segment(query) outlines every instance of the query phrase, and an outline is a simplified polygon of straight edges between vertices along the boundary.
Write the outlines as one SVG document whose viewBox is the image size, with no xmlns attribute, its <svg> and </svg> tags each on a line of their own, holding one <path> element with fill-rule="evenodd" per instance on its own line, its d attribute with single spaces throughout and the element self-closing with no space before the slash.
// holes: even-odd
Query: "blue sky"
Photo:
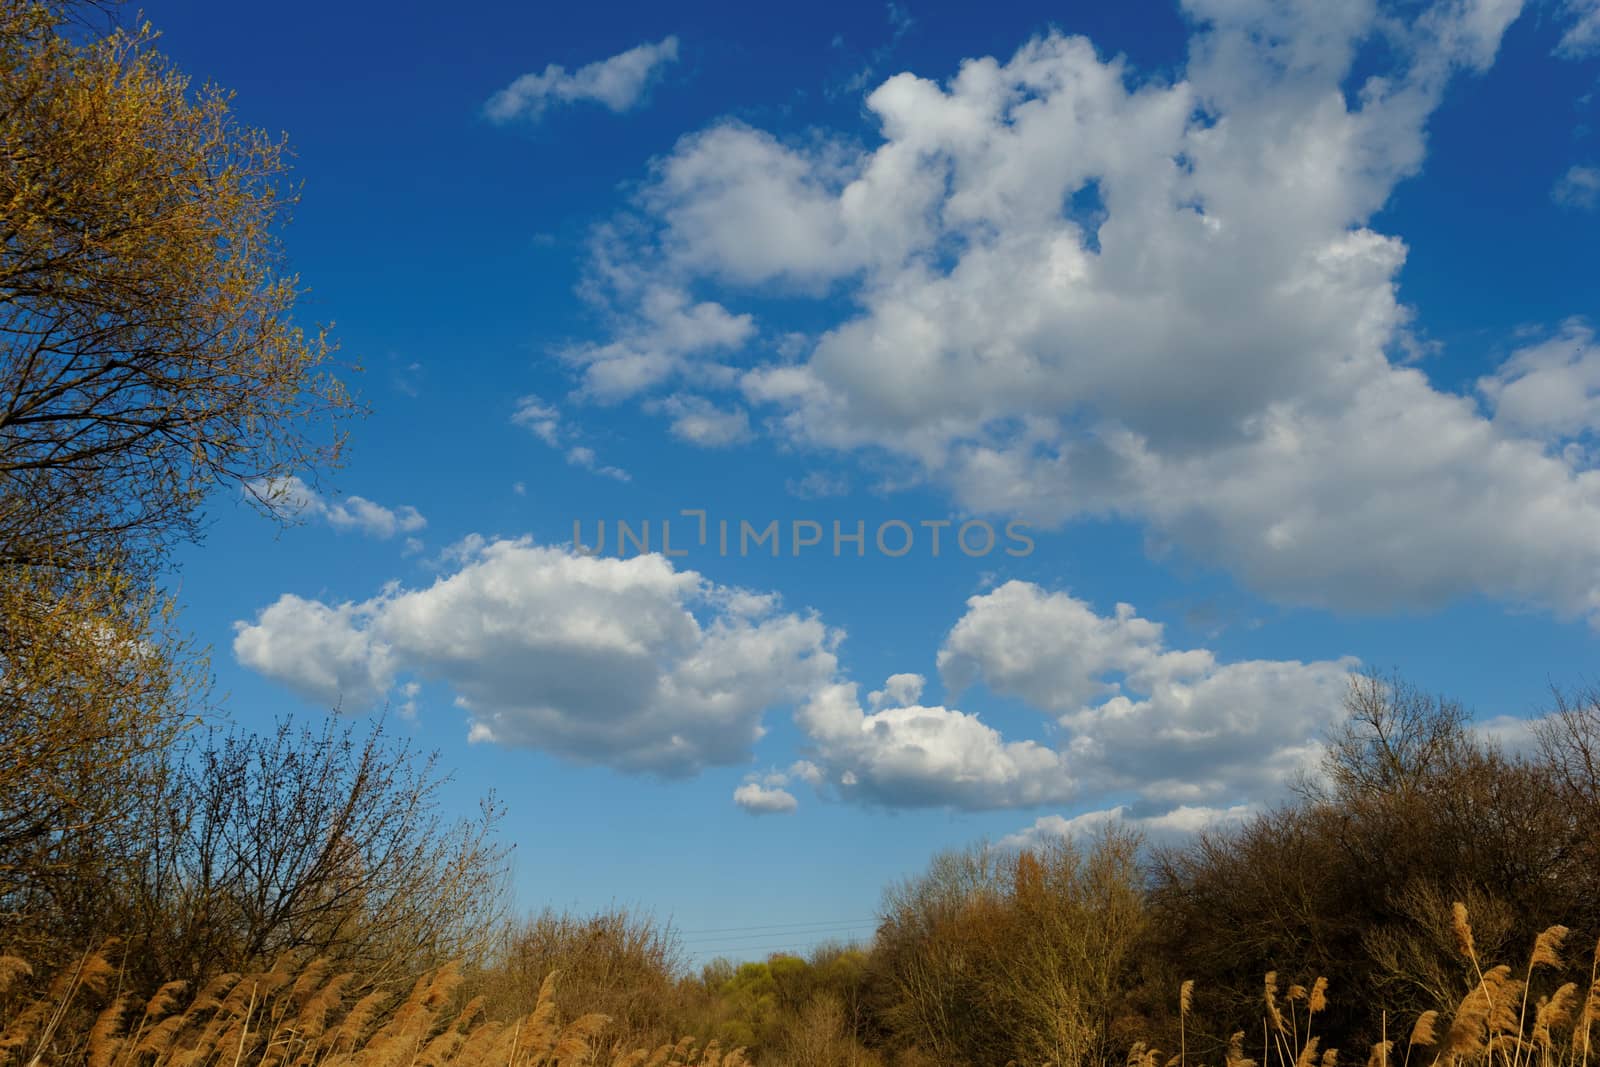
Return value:
<svg viewBox="0 0 1600 1067">
<path fill-rule="evenodd" d="M 372 415 L 356 427 L 346 469 L 281 488 L 302 522 L 283 531 L 229 497 L 213 500 L 208 538 L 183 555 L 180 596 L 238 722 L 381 707 L 457 771 L 453 805 L 493 787 L 507 804 L 522 906 L 641 906 L 678 925 L 693 956 L 751 955 L 869 929 L 881 889 L 947 846 L 1086 828 L 1116 812 L 1161 839 L 1271 806 L 1315 753 L 1352 669 L 1390 669 L 1467 701 L 1486 728 L 1515 744 L 1551 684 L 1591 677 L 1600 602 L 1600 354 L 1594 250 L 1600 237 L 1600 6 L 1591 0 L 1347 3 L 1235 0 L 1089 5 L 505 5 L 280 5 L 269 20 L 232 6 L 162 0 L 147 11 L 181 69 L 232 88 L 243 120 L 290 133 L 305 194 L 285 238 L 312 318 L 332 321 Z M 739 523 L 779 525 L 780 553 L 738 550 Z M 653 553 L 616 553 L 616 520 L 651 524 Z M 573 548 L 575 520 L 589 542 L 604 519 L 611 542 L 594 558 Z"/>
</svg>

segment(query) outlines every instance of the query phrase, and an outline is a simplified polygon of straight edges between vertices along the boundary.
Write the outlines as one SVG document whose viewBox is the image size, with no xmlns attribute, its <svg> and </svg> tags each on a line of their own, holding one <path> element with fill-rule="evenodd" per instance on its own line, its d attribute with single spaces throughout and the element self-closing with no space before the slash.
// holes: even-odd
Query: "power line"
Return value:
<svg viewBox="0 0 1600 1067">
<path fill-rule="evenodd" d="M 777 944 L 762 946 L 736 946 L 725 951 L 712 948 L 693 950 L 688 954 L 693 958 L 702 960 L 726 955 L 730 952 L 737 953 L 740 958 L 763 958 L 777 953 L 800 954 L 825 945 L 838 943 L 832 938 L 824 938 L 815 941 L 798 944 Z"/>
<path fill-rule="evenodd" d="M 782 940 L 800 940 L 822 938 L 854 939 L 871 936 L 872 931 L 867 928 L 857 927 L 831 930 L 807 931 Z M 756 943 L 776 942 L 780 935 L 759 935 L 746 937 L 692 942 L 680 942 L 681 946 L 688 949 L 702 949 L 710 945 L 723 945 L 734 947 Z"/>
<path fill-rule="evenodd" d="M 843 924 L 820 924 L 809 928 L 780 931 L 765 931 L 746 934 L 724 934 L 680 939 L 680 944 L 689 945 L 710 942 L 731 942 L 755 940 L 771 940 L 778 937 L 789 936 L 823 935 L 835 932 L 846 932 L 857 930 L 875 929 L 875 923 L 845 923 Z"/>
<path fill-rule="evenodd" d="M 859 925 L 876 924 L 878 920 L 874 917 L 856 920 L 843 920 L 815 921 L 718 928 L 711 928 L 696 930 L 680 930 L 679 933 L 695 936 L 725 933 L 739 933 L 764 930 L 779 931 L 814 926 Z"/>
<path fill-rule="evenodd" d="M 840 931 L 816 931 L 793 938 L 781 938 L 777 935 L 754 938 L 728 939 L 685 947 L 696 953 L 721 948 L 747 948 L 762 945 L 771 945 L 781 947 L 786 944 L 792 944 L 798 941 L 804 943 L 823 943 L 831 941 L 858 939 L 869 934 L 864 929 L 858 934 L 853 934 L 848 930 Z"/>
</svg>

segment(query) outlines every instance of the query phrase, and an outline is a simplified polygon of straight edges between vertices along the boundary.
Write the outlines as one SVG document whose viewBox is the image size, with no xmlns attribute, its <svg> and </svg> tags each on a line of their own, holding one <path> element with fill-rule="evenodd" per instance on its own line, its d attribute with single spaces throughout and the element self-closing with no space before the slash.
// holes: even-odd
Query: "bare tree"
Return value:
<svg viewBox="0 0 1600 1067">
<path fill-rule="evenodd" d="M 145 956 L 153 978 L 193 978 L 260 965 L 289 950 L 333 957 L 372 978 L 385 973 L 405 973 L 483 951 L 500 917 L 507 854 L 493 835 L 502 812 L 491 796 L 473 819 L 451 820 L 444 817 L 437 760 L 387 736 L 381 721 L 362 739 L 331 721 L 315 732 L 283 719 L 272 734 L 229 733 L 190 746 L 144 803 L 142 840 L 128 849 L 138 858 L 113 896 L 123 901 L 103 922 L 108 933 L 148 934 Z"/>
</svg>

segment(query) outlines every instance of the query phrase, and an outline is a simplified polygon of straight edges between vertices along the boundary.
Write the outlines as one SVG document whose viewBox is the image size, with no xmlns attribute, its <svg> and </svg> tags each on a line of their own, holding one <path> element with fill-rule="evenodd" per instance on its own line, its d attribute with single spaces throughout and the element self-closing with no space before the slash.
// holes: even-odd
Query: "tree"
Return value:
<svg viewBox="0 0 1600 1067">
<path fill-rule="evenodd" d="M 44 928 L 38 913 L 67 886 L 62 843 L 118 815 L 194 711 L 205 680 L 205 660 L 173 630 L 171 604 L 158 590 L 172 543 L 199 536 L 204 496 L 216 487 L 270 484 L 337 463 L 352 400 L 334 375 L 331 347 L 320 330 L 308 334 L 293 322 L 300 283 L 286 269 L 276 230 L 296 196 L 284 186 L 288 158 L 283 141 L 236 123 L 222 89 L 195 89 L 154 50 L 149 29 L 94 37 L 72 17 L 85 3 L 0 0 L 0 912 Z"/>
<path fill-rule="evenodd" d="M 197 535 L 202 498 L 218 484 L 257 485 L 337 462 L 351 399 L 331 371 L 331 349 L 322 331 L 306 334 L 292 319 L 301 286 L 286 268 L 276 228 L 296 197 L 283 187 L 288 159 L 283 141 L 235 122 L 227 93 L 211 85 L 192 93 L 189 81 L 152 48 L 150 31 L 118 31 L 85 45 L 69 40 L 59 8 L 9 0 L 0 7 L 0 565 L 91 566 L 114 562 L 122 572 L 147 578 L 159 571 L 171 541 Z"/>
<path fill-rule="evenodd" d="M 84 860 L 102 868 L 117 849 L 84 850 L 85 840 L 106 841 L 119 824 L 135 821 L 138 802 L 162 772 L 165 755 L 203 683 L 203 664 L 171 626 L 170 606 L 128 592 L 126 577 L 90 573 L 65 584 L 40 567 L 13 568 L 0 582 L 0 634 L 7 635 L 0 652 L 0 933 L 47 937 L 73 909 L 84 884 L 100 884 L 98 870 L 86 877 Z"/>
<path fill-rule="evenodd" d="M 1137 860 L 1139 837 L 1116 827 L 1083 844 L 1064 839 L 1012 855 L 986 846 L 938 856 L 926 874 L 890 890 L 873 955 L 882 986 L 879 1009 L 893 1035 L 942 1061 L 999 1066 L 1007 1062 L 1104 1063 L 1118 1056 L 1128 1035 L 1116 1031 L 1119 1020 L 1127 1013 L 1138 976 L 1136 951 L 1144 938 L 1147 918 Z"/>
<path fill-rule="evenodd" d="M 1345 718 L 1329 733 L 1323 767 L 1325 785 L 1309 784 L 1305 790 L 1315 801 L 1335 797 L 1352 803 L 1370 797 L 1409 798 L 1461 760 L 1473 746 L 1468 733 L 1468 713 L 1458 702 L 1426 693 L 1402 677 L 1371 672 L 1353 676 L 1345 699 Z"/>
<path fill-rule="evenodd" d="M 440 815 L 440 791 L 449 780 L 437 770 L 436 759 L 387 736 L 380 721 L 362 738 L 330 721 L 314 732 L 282 718 L 273 734 L 213 734 L 174 756 L 164 778 L 140 802 L 138 838 L 116 846 L 129 860 L 111 872 L 101 906 L 85 900 L 77 912 L 106 932 L 138 939 L 144 979 L 202 981 L 218 973 L 262 967 L 287 952 L 327 957 L 370 980 L 386 975 L 407 975 L 483 951 L 497 919 L 507 852 L 492 837 L 502 812 L 490 797 L 476 819 L 448 821 Z"/>
<path fill-rule="evenodd" d="M 484 996 L 488 1014 L 514 1015 L 526 1012 L 537 1000 L 540 987 L 553 972 L 557 976 L 553 1000 L 562 1014 L 598 1011 L 610 1017 L 614 1033 L 630 1043 L 647 1044 L 676 1041 L 677 978 L 682 970 L 682 953 L 678 937 L 669 924 L 660 924 L 649 916 L 614 908 L 588 916 L 550 911 L 502 925 L 495 931 L 482 968 L 472 976 L 471 988 Z"/>
<path fill-rule="evenodd" d="M 1501 959 L 1556 922 L 1571 925 L 1576 943 L 1600 934 L 1596 887 L 1595 808 L 1582 802 L 1586 754 L 1595 750 L 1584 701 L 1570 701 L 1536 728 L 1544 750 L 1531 757 L 1503 751 L 1474 730 L 1459 703 L 1424 693 L 1400 678 L 1368 675 L 1352 679 L 1343 721 L 1330 732 L 1320 778 L 1304 785 L 1301 804 L 1262 814 L 1235 828 L 1203 832 L 1189 843 L 1157 852 L 1152 897 L 1160 954 L 1173 964 L 1169 980 L 1194 979 L 1200 1028 L 1219 1040 L 1246 1019 L 1258 1017 L 1263 973 L 1280 969 L 1287 983 L 1309 984 L 1316 976 L 1357 995 L 1334 996 L 1318 1027 L 1331 1044 L 1361 1048 L 1379 1039 L 1384 1023 L 1376 1004 L 1412 1016 L 1458 993 L 1472 968 L 1456 949 L 1450 905 L 1463 901 L 1471 912 L 1482 958 Z"/>
</svg>

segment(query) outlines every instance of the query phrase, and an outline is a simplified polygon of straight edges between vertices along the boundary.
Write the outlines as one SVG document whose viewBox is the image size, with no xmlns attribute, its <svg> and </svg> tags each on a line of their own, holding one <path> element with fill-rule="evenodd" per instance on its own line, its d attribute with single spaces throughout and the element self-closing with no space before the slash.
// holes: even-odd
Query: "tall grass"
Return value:
<svg viewBox="0 0 1600 1067">
<path fill-rule="evenodd" d="M 402 997 L 400 989 L 372 988 L 356 974 L 336 971 L 327 959 L 284 958 L 264 973 L 219 975 L 197 990 L 171 981 L 146 998 L 125 990 L 113 943 L 50 975 L 37 978 L 25 960 L 0 955 L 0 1067 L 564 1067 L 750 1067 L 744 1051 L 684 1041 L 652 1048 L 623 1048 L 621 1039 L 608 1038 L 609 1017 L 592 1012 L 563 1020 L 553 997 L 559 974 L 545 976 L 526 1014 L 488 1019 L 483 996 L 466 997 L 459 968 L 452 964 L 424 975 Z M 1600 944 L 1576 962 L 1583 972 L 1573 976 L 1563 953 L 1569 930 L 1556 924 L 1538 935 L 1522 968 L 1481 961 L 1466 907 L 1456 903 L 1451 920 L 1456 946 L 1470 981 L 1457 1000 L 1404 1020 L 1384 1016 L 1381 1040 L 1350 1055 L 1328 1046 L 1318 1024 L 1331 995 L 1325 978 L 1284 985 L 1275 971 L 1264 976 L 1258 1032 L 1236 1029 L 1222 1054 L 1222 1067 L 1332 1067 L 1364 1061 L 1368 1067 L 1592 1067 L 1595 1023 L 1600 1021 Z M 1189 1067 L 1195 985 L 1184 981 L 1178 991 L 1178 1052 L 1170 1057 L 1140 1041 L 1127 1054 L 1126 1067 Z M 782 1062 L 806 1065 L 858 1060 L 814 1041 L 794 1042 Z M 1104 1067 L 1082 1063 L 1050 1063 L 1040 1067 Z M 838 1027 L 813 1027 L 823 1037 Z"/>
<path fill-rule="evenodd" d="M 379 987 L 356 997 L 349 991 L 361 983 L 353 973 L 335 973 L 327 960 L 282 960 L 265 973 L 220 975 L 193 992 L 182 982 L 169 982 L 145 1000 L 123 991 L 112 945 L 37 983 L 26 960 L 0 956 L 0 1064 L 33 1067 L 529 1067 L 577 1067 L 596 1063 L 619 1067 L 748 1067 L 742 1050 L 721 1051 L 714 1042 L 698 1049 L 690 1039 L 649 1049 L 624 1049 L 605 1039 L 609 1018 L 596 1012 L 560 1020 L 554 1000 L 556 974 L 546 977 L 528 1014 L 506 1019 L 484 1019 L 484 997 L 462 1000 L 460 970 L 452 964 L 418 978 L 405 996 Z"/>
<path fill-rule="evenodd" d="M 1587 1067 L 1592 1063 L 1593 1027 L 1600 1019 L 1600 943 L 1586 959 L 1588 975 L 1561 981 L 1568 968 L 1561 954 L 1570 929 L 1553 924 L 1536 937 L 1526 964 L 1519 973 L 1506 963 L 1485 967 L 1480 960 L 1466 906 L 1458 902 L 1453 906 L 1452 923 L 1456 946 L 1472 977 L 1471 985 L 1454 1004 L 1426 1010 L 1413 1019 L 1403 1042 L 1389 1036 L 1390 1019 L 1384 1012 L 1384 1034 L 1360 1055 L 1369 1067 Z M 1235 1031 L 1224 1055 L 1224 1067 L 1338 1067 L 1341 1050 L 1321 1047 L 1323 1038 L 1315 1032 L 1316 1016 L 1328 1006 L 1327 981 L 1318 977 L 1310 988 L 1296 984 L 1281 992 L 1277 972 L 1268 972 L 1264 979 L 1260 1025 L 1260 1061 L 1247 1057 L 1248 1034 Z M 1130 1052 L 1127 1067 L 1189 1067 L 1184 1046 L 1194 989 L 1193 982 L 1184 982 L 1179 993 L 1180 1050 L 1165 1061 L 1159 1050 L 1138 1042 Z"/>
</svg>

